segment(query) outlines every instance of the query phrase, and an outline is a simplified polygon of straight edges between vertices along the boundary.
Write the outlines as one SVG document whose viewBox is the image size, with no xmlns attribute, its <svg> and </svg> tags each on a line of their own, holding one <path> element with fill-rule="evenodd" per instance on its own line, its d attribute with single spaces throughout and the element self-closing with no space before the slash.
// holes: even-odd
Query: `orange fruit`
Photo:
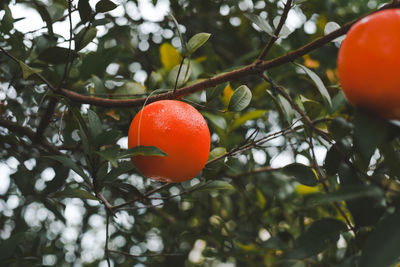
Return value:
<svg viewBox="0 0 400 267">
<path fill-rule="evenodd" d="M 131 148 L 137 146 L 153 146 L 157 147 L 169 155 L 165 157 L 159 156 L 136 156 L 132 158 L 133 163 L 142 174 L 147 177 L 156 180 L 166 182 L 181 182 L 195 177 L 204 167 L 208 159 L 210 147 L 210 133 L 206 122 L 202 115 L 192 106 L 183 102 L 175 100 L 162 100 L 150 104 L 144 107 L 141 111 L 137 113 L 131 123 L 128 136 L 128 147 Z"/>
<path fill-rule="evenodd" d="M 381 117 L 388 119 L 400 119 L 400 9 L 389 9 L 374 13 L 362 19 L 353 25 L 349 31 L 339 50 L 337 62 L 339 79 L 344 93 L 349 102 L 354 106 L 363 109 L 368 110 Z"/>
</svg>

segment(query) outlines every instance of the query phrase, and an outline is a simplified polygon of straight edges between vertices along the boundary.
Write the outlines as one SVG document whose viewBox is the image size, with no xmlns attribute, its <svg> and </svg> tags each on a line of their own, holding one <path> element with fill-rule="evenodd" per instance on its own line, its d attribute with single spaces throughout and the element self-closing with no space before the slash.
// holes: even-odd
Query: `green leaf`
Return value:
<svg viewBox="0 0 400 267">
<path fill-rule="evenodd" d="M 85 47 L 93 41 L 97 34 L 97 28 L 93 27 L 89 27 L 87 30 L 87 28 L 83 28 L 76 36 L 75 39 L 75 43 L 76 51 L 79 51 Z"/>
<path fill-rule="evenodd" d="M 167 154 L 158 148 L 153 146 L 137 146 L 132 148 L 131 148 L 120 153 L 119 153 L 118 157 L 119 159 L 126 158 L 130 158 L 136 156 L 167 156 Z"/>
<path fill-rule="evenodd" d="M 248 121 L 251 120 L 257 119 L 265 116 L 265 114 L 269 111 L 267 110 L 254 110 L 248 112 L 234 120 L 234 121 L 231 127 L 231 131 L 239 127 Z"/>
<path fill-rule="evenodd" d="M 399 165 L 400 159 L 400 151 L 396 151 L 394 147 L 394 146 L 389 143 L 382 144 L 381 151 L 385 159 L 384 163 L 388 168 L 393 177 L 396 176 L 400 179 L 400 163 Z"/>
<path fill-rule="evenodd" d="M 246 17 L 255 24 L 263 31 L 270 35 L 270 36 L 274 36 L 274 31 L 267 21 L 259 16 L 254 14 L 245 14 Z"/>
<path fill-rule="evenodd" d="M 312 120 L 318 117 L 321 113 L 323 109 L 322 105 L 318 102 L 307 98 L 301 95 L 300 94 L 299 100 L 304 108 L 306 112 L 306 113 Z"/>
<path fill-rule="evenodd" d="M 30 67 L 20 60 L 18 60 L 20 66 L 22 70 L 23 78 L 23 79 L 27 79 L 29 76 L 33 74 L 42 72 L 42 70 L 37 68 L 34 68 Z"/>
<path fill-rule="evenodd" d="M 116 144 L 117 140 L 121 135 L 121 132 L 117 130 L 111 129 L 113 130 L 103 131 L 94 139 L 93 144 L 97 147 L 99 147 L 107 145 L 111 145 Z"/>
<path fill-rule="evenodd" d="M 339 140 L 345 137 L 346 136 L 350 135 L 353 129 L 353 127 L 352 123 L 348 122 L 348 121 L 341 117 L 336 117 L 336 118 L 332 120 L 328 127 L 328 129 L 330 133 L 336 140 Z"/>
<path fill-rule="evenodd" d="M 313 71 L 302 65 L 297 63 L 294 63 L 298 66 L 306 72 L 306 73 L 311 79 L 314 82 L 323 98 L 329 105 L 330 108 L 332 105 L 332 101 L 330 96 L 324 84 L 318 75 L 313 72 Z"/>
<path fill-rule="evenodd" d="M 91 18 L 92 10 L 89 4 L 89 1 L 87 0 L 79 0 L 78 5 L 78 9 L 81 20 L 83 23 L 88 22 Z"/>
<path fill-rule="evenodd" d="M 209 184 L 205 186 L 199 187 L 201 188 L 196 189 L 196 192 L 216 190 L 235 190 L 235 187 L 233 186 L 229 183 L 225 181 L 216 180 Z"/>
<path fill-rule="evenodd" d="M 44 50 L 38 57 L 40 60 L 53 64 L 60 64 L 65 63 L 72 60 L 77 57 L 77 56 L 76 52 L 67 48 L 59 47 L 55 46 L 57 47 L 51 47 Z"/>
<path fill-rule="evenodd" d="M 102 13 L 110 11 L 116 8 L 119 5 L 117 5 L 113 2 L 109 0 L 101 0 L 95 5 L 96 12 Z"/>
<path fill-rule="evenodd" d="M 54 214 L 56 218 L 65 223 L 66 223 L 66 220 L 61 211 L 63 207 L 61 204 L 56 202 L 49 198 L 44 198 L 42 201 L 43 205 Z"/>
<path fill-rule="evenodd" d="M 383 191 L 379 188 L 375 186 L 358 185 L 349 186 L 341 187 L 338 191 L 326 194 L 322 196 L 317 197 L 311 201 L 311 204 L 316 205 L 320 205 L 334 202 L 338 202 L 351 200 L 366 197 L 372 197 L 378 199 L 383 198 Z"/>
<path fill-rule="evenodd" d="M 5 5 L 4 3 L 3 8 L 5 11 L 5 13 L 2 19 L 1 23 L 1 27 L 5 33 L 6 33 L 10 32 L 13 28 L 14 19 L 13 19 L 11 11 L 6 3 Z"/>
<path fill-rule="evenodd" d="M 94 89 L 95 93 L 99 94 L 103 94 L 106 93 L 106 89 L 104 85 L 104 82 L 97 76 L 93 74 L 91 77 L 94 84 Z"/>
<path fill-rule="evenodd" d="M 258 189 L 256 189 L 257 199 L 257 204 L 258 206 L 262 211 L 265 207 L 267 202 L 262 192 Z"/>
<path fill-rule="evenodd" d="M 295 246 L 293 250 L 286 254 L 287 259 L 288 258 L 303 259 L 314 255 L 325 250 L 329 244 L 334 244 L 339 238 L 341 232 L 346 230 L 347 228 L 344 222 L 334 219 L 329 218 L 316 221 L 303 233 L 296 239 Z"/>
<path fill-rule="evenodd" d="M 37 10 L 40 15 L 42 19 L 46 24 L 48 31 L 48 32 L 50 39 L 54 38 L 53 26 L 53 22 L 50 14 L 48 10 L 45 5 L 38 1 L 32 1 Z"/>
<path fill-rule="evenodd" d="M 139 96 L 143 96 L 146 92 L 146 88 L 142 85 L 136 82 L 126 81 L 123 86 L 117 89 L 113 95 L 114 96 L 118 97 L 120 99 L 129 99 Z"/>
<path fill-rule="evenodd" d="M 245 85 L 242 85 L 236 89 L 233 94 L 231 98 L 229 103 L 228 110 L 233 111 L 241 111 L 247 107 L 250 103 L 251 102 L 252 94 L 249 88 Z"/>
<path fill-rule="evenodd" d="M 364 244 L 363 248 L 360 262 L 360 266 L 367 267 L 377 267 L 375 266 L 385 267 L 395 263 L 395 262 L 400 256 L 400 249 L 399 251 L 400 243 L 400 208 L 397 208 L 396 211 L 379 222 L 375 229 L 368 235 L 367 239 Z"/>
<path fill-rule="evenodd" d="M 91 146 L 91 144 L 89 142 L 87 131 L 86 133 L 83 126 L 82 128 L 82 125 L 79 125 L 79 133 L 80 139 L 81 139 L 85 154 L 88 155 L 90 154 Z"/>
<path fill-rule="evenodd" d="M 204 170 L 204 176 L 208 179 L 218 178 L 216 176 L 225 166 L 224 162 L 224 158 L 220 158 L 222 159 L 216 161 L 212 163 L 208 163 L 205 169 Z M 218 158 L 226 154 L 226 148 L 222 147 L 215 147 L 209 154 L 208 161 Z"/>
<path fill-rule="evenodd" d="M 295 5 L 297 5 L 307 1 L 308 0 L 294 0 L 293 3 Z"/>
<path fill-rule="evenodd" d="M 328 151 L 325 159 L 324 166 L 325 170 L 328 175 L 334 175 L 337 173 L 339 166 L 342 161 L 342 157 L 343 157 L 339 152 L 333 145 Z"/>
<path fill-rule="evenodd" d="M 192 54 L 204 44 L 205 44 L 211 35 L 212 34 L 206 33 L 199 33 L 190 38 L 187 44 L 187 49 L 189 54 Z"/>
<path fill-rule="evenodd" d="M 90 184 L 90 180 L 89 178 L 80 167 L 69 158 L 65 156 L 51 155 L 53 156 L 44 156 L 44 158 L 55 160 L 61 163 L 66 167 L 72 170 L 80 176 L 87 182 Z"/>
<path fill-rule="evenodd" d="M 294 177 L 297 181 L 304 185 L 310 186 L 314 186 L 318 184 L 317 178 L 313 170 L 309 167 L 305 165 L 298 163 L 294 163 L 284 167 L 282 170 L 286 175 Z"/>
<path fill-rule="evenodd" d="M 103 158 L 111 163 L 114 168 L 118 167 L 118 162 L 117 160 L 120 149 L 121 148 L 117 145 L 110 148 L 100 151 L 94 152 Z"/>
<path fill-rule="evenodd" d="M 345 107 L 345 106 L 347 102 L 346 98 L 344 95 L 342 90 L 339 90 L 337 94 L 333 97 L 332 102 L 332 106 L 329 112 L 331 114 L 333 114 L 338 111 L 342 109 L 341 108 Z"/>
<path fill-rule="evenodd" d="M 179 71 L 180 63 L 174 67 L 172 69 L 169 73 L 168 77 L 168 81 L 170 85 L 174 86 L 176 82 L 177 77 L 179 72 L 179 76 L 177 84 L 177 87 L 181 87 L 183 85 L 189 80 L 191 73 L 191 69 L 189 65 L 185 64 L 182 65 L 180 72 Z"/>
<path fill-rule="evenodd" d="M 51 196 L 54 198 L 78 198 L 83 199 L 98 200 L 96 197 L 87 191 L 81 189 L 75 188 L 67 188 L 62 191 L 57 192 Z"/>
<path fill-rule="evenodd" d="M 354 118 L 354 134 L 355 142 L 366 164 L 368 164 L 378 145 L 383 142 L 386 136 L 388 131 L 388 127 L 385 121 L 378 118 L 373 117 L 368 114 L 364 113 L 360 111 L 356 111 Z"/>
<path fill-rule="evenodd" d="M 224 117 L 207 112 L 201 112 L 201 114 L 205 117 L 211 122 L 213 126 L 217 127 L 223 130 L 226 130 L 227 126 L 227 125 L 226 121 Z"/>
<path fill-rule="evenodd" d="M 97 114 L 93 111 L 89 109 L 88 112 L 88 119 L 89 127 L 88 129 L 92 138 L 96 138 L 98 135 L 102 133 L 102 124 Z"/>
<path fill-rule="evenodd" d="M 131 161 L 124 161 L 118 165 L 118 168 L 114 168 L 107 174 L 101 179 L 104 181 L 110 181 L 115 179 L 119 177 L 120 175 L 128 173 L 132 170 L 136 168 L 135 167 Z"/>
<path fill-rule="evenodd" d="M 212 160 L 226 154 L 227 151 L 226 148 L 222 147 L 216 147 L 209 153 L 209 157 L 208 160 Z"/>
<path fill-rule="evenodd" d="M 373 197 L 362 197 L 346 201 L 347 207 L 351 214 L 354 220 L 356 227 L 367 226 L 375 225 L 381 217 L 383 213 L 386 208 L 385 203 L 382 199 L 378 199 Z M 341 188 L 357 186 L 362 186 L 366 184 L 360 175 L 358 171 L 344 163 L 341 163 L 338 170 L 338 175 L 340 182 Z"/>
<path fill-rule="evenodd" d="M 155 72 L 157 71 L 152 71 L 150 75 L 149 82 L 149 88 L 152 89 L 157 88 L 158 85 L 162 82 L 163 78 L 160 72 L 162 71 Z"/>
<path fill-rule="evenodd" d="M 25 237 L 26 233 L 22 232 L 12 235 L 9 239 L 2 241 L 2 243 L 0 245 L 0 260 L 4 260 L 9 258 L 13 256 L 14 252 Z"/>
<path fill-rule="evenodd" d="M 69 175 L 69 169 L 58 163 L 58 164 L 53 167 L 55 171 L 55 177 L 51 180 L 47 182 L 46 181 L 46 186 L 42 194 L 45 195 L 52 193 L 60 189 L 65 183 L 65 182 Z"/>
<path fill-rule="evenodd" d="M 282 114 L 285 116 L 288 123 L 291 124 L 295 114 L 294 111 L 294 110 L 291 105 L 282 95 L 278 95 L 279 103 L 280 105 L 278 106 L 282 108 Z"/>
<path fill-rule="evenodd" d="M 206 99 L 208 103 L 210 101 L 221 94 L 224 90 L 228 83 L 224 83 L 222 84 L 215 86 L 217 87 L 208 88 L 206 91 Z"/>
</svg>

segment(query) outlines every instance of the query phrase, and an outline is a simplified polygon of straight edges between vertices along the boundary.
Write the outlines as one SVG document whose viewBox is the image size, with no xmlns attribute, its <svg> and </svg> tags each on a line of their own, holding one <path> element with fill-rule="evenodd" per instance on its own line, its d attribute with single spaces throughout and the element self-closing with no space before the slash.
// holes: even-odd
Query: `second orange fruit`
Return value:
<svg viewBox="0 0 400 267">
<path fill-rule="evenodd" d="M 210 147 L 210 133 L 206 122 L 202 115 L 194 108 L 190 105 L 180 101 L 174 100 L 162 100 L 150 104 L 146 106 L 138 113 L 137 113 L 130 126 L 128 138 L 128 147 L 131 148 L 137 146 L 155 146 L 168 154 L 166 157 L 158 156 L 136 156 L 132 158 L 133 163 L 142 174 L 147 177 L 153 179 L 166 182 L 181 182 L 195 177 L 204 167 L 208 159 Z"/>
<path fill-rule="evenodd" d="M 340 48 L 337 62 L 339 79 L 344 93 L 351 104 L 357 107 L 369 110 L 381 117 L 388 119 L 400 119 L 400 9 L 389 9 L 374 13 L 360 20 L 352 26 L 347 35 Z"/>
</svg>

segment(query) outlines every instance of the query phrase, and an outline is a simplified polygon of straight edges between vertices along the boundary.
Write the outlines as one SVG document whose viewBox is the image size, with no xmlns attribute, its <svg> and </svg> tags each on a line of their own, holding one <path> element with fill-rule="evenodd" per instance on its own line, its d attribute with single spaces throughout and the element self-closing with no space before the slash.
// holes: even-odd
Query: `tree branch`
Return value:
<svg viewBox="0 0 400 267">
<path fill-rule="evenodd" d="M 355 22 L 364 17 L 380 10 L 392 8 L 400 7 L 400 2 L 394 2 L 384 6 L 376 11 L 370 13 L 356 20 L 350 22 L 344 25 L 340 28 L 303 46 L 284 55 L 268 61 L 258 61 L 241 68 L 234 70 L 230 72 L 218 75 L 198 83 L 184 87 L 173 92 L 169 92 L 147 98 L 130 99 L 120 100 L 87 96 L 65 89 L 60 89 L 60 94 L 61 94 L 78 103 L 83 103 L 106 107 L 131 107 L 143 105 L 146 100 L 148 104 L 159 100 L 172 99 L 178 99 L 186 95 L 207 89 L 208 88 L 213 87 L 219 84 L 251 75 L 258 75 L 262 71 L 276 67 L 292 61 L 324 45 L 346 33 Z"/>
</svg>

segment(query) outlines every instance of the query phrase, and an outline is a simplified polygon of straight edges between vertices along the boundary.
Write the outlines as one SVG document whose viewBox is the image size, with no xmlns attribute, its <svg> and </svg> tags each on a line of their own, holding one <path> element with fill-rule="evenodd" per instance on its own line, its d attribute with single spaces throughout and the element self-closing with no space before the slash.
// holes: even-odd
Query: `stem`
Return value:
<svg viewBox="0 0 400 267">
<path fill-rule="evenodd" d="M 176 92 L 178 84 L 178 82 L 180 74 L 185 58 L 185 56 L 183 56 L 181 61 L 180 64 L 177 75 L 174 87 L 174 91 L 172 92 Z M 186 73 L 184 77 L 185 79 L 186 75 Z"/>
</svg>

